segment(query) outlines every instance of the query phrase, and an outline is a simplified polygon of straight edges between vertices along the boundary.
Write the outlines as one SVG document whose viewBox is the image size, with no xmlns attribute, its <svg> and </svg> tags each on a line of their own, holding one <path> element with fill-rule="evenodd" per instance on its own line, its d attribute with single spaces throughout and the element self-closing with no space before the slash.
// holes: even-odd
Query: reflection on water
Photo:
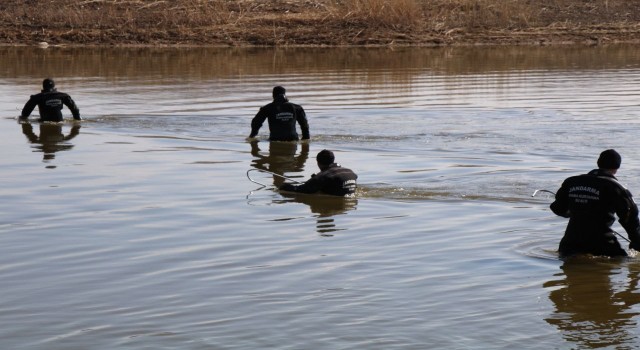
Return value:
<svg viewBox="0 0 640 350">
<path fill-rule="evenodd" d="M 620 345 L 638 343 L 640 339 L 637 332 L 638 326 L 636 318 L 640 313 L 635 306 L 640 303 L 640 292 L 638 288 L 640 273 L 637 266 L 624 266 L 616 259 L 578 257 L 566 260 L 561 267 L 562 273 L 555 274 L 561 279 L 545 282 L 544 287 L 550 289 L 549 298 L 555 306 L 555 312 L 544 320 L 560 329 L 565 340 L 576 344 L 580 349 L 592 349 L 606 347 L 620 348 Z"/>
<path fill-rule="evenodd" d="M 48 162 L 54 159 L 57 152 L 70 150 L 75 146 L 68 142 L 79 134 L 81 125 L 75 122 L 71 127 L 67 135 L 63 133 L 63 123 L 50 123 L 46 122 L 38 124 L 39 128 L 39 133 L 37 134 L 33 131 L 33 127 L 31 123 L 21 123 L 22 131 L 32 145 L 35 152 L 43 152 L 43 161 Z"/>
<path fill-rule="evenodd" d="M 296 154 L 298 146 L 298 142 L 268 142 L 268 152 L 263 152 L 259 146 L 259 141 L 253 140 L 250 142 L 251 148 L 251 155 L 254 157 L 251 164 L 254 168 L 271 172 L 280 175 L 294 178 L 296 176 L 287 175 L 287 173 L 299 173 L 305 170 L 305 164 L 309 156 L 309 146 L 308 142 L 300 142 L 301 150 L 299 154 Z M 278 189 L 284 182 L 284 177 L 273 175 L 273 185 Z"/>
<path fill-rule="evenodd" d="M 302 194 L 290 193 L 283 193 L 283 196 L 290 200 L 276 200 L 275 203 L 284 203 L 290 201 L 303 204 L 308 205 L 311 211 L 316 216 L 316 230 L 320 235 L 328 237 L 333 236 L 333 232 L 345 230 L 347 228 L 340 228 L 336 226 L 335 220 L 334 216 L 344 214 L 349 211 L 356 209 L 358 202 L 357 198 L 340 197 L 325 195 Z"/>
<path fill-rule="evenodd" d="M 355 81 L 362 79 L 353 73 L 360 71 L 368 72 L 372 82 L 383 80 L 401 81 L 428 70 L 441 74 L 454 75 L 543 69 L 566 70 L 621 68 L 633 66 L 628 57 L 640 57 L 640 47 L 636 45 L 610 45 L 594 47 L 579 46 L 564 47 L 560 50 L 544 47 L 502 47 L 393 48 L 277 48 L 97 48 L 93 49 L 66 47 L 42 49 L 31 47 L 0 47 L 0 59 L 3 63 L 4 75 L 8 77 L 32 77 L 39 81 L 43 78 L 41 72 L 56 72 L 56 77 L 99 77 L 111 79 L 134 79 L 139 76 L 169 83 L 173 79 L 192 79 L 231 78 L 260 75 L 266 78 L 271 75 L 286 76 L 290 79 L 309 72 L 344 71 L 343 77 Z"/>
</svg>

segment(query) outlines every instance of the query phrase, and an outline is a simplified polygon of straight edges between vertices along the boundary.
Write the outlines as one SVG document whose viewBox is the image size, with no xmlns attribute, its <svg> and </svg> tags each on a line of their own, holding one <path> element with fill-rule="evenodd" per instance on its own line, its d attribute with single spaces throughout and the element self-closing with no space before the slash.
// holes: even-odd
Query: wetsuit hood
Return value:
<svg viewBox="0 0 640 350">
<path fill-rule="evenodd" d="M 47 78 L 42 81 L 43 91 L 50 91 L 54 89 L 55 88 L 55 84 L 54 80 L 50 78 Z"/>
</svg>

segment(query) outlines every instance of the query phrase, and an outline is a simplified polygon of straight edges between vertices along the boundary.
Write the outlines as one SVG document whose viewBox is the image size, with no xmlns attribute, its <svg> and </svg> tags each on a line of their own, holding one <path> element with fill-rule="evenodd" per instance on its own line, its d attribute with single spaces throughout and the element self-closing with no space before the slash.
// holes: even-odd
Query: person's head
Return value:
<svg viewBox="0 0 640 350">
<path fill-rule="evenodd" d="M 274 99 L 279 96 L 285 96 L 286 94 L 286 90 L 284 87 L 280 86 L 277 86 L 273 88 L 273 90 L 272 94 Z"/>
<path fill-rule="evenodd" d="M 600 169 L 609 171 L 613 173 L 617 172 L 620 167 L 621 163 L 621 157 L 619 153 L 612 149 L 604 150 L 600 155 L 598 159 L 597 164 Z"/>
<path fill-rule="evenodd" d="M 334 163 L 335 159 L 334 153 L 328 150 L 324 149 L 317 154 L 316 158 L 318 166 L 321 170 L 323 170 L 327 169 L 330 165 Z"/>
<path fill-rule="evenodd" d="M 55 87 L 55 83 L 54 80 L 50 78 L 47 78 L 42 81 L 43 90 L 51 90 Z"/>
</svg>

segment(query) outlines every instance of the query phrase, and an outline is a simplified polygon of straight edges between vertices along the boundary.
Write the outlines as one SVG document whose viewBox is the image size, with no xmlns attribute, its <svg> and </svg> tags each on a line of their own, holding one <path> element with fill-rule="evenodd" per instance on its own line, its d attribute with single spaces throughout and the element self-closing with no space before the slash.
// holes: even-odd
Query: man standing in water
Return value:
<svg viewBox="0 0 640 350">
<path fill-rule="evenodd" d="M 627 256 L 626 252 L 620 245 L 611 227 L 615 220 L 616 214 L 620 224 L 625 230 L 630 240 L 630 248 L 640 251 L 640 222 L 638 218 L 638 208 L 634 201 L 630 192 L 618 182 L 615 176 L 621 164 L 621 156 L 613 149 L 602 151 L 597 162 L 598 168 L 593 170 L 586 174 L 567 178 L 557 192 L 555 200 L 549 207 L 555 214 L 569 219 L 567 227 L 559 246 L 559 254 L 564 257 L 576 254 L 588 254 L 610 256 Z"/>
<path fill-rule="evenodd" d="M 58 91 L 55 87 L 55 83 L 52 79 L 48 78 L 42 82 L 43 87 L 42 91 L 36 95 L 31 95 L 29 100 L 25 105 L 21 113 L 20 119 L 23 120 L 27 119 L 35 107 L 38 106 L 40 117 L 40 121 L 44 121 L 59 122 L 63 121 L 62 109 L 64 104 L 68 107 L 72 114 L 75 120 L 81 120 L 80 113 L 78 108 L 73 100 L 68 94 Z"/>
<path fill-rule="evenodd" d="M 357 175 L 352 170 L 342 167 L 334 162 L 335 158 L 333 152 L 326 150 L 322 150 L 317 155 L 316 160 L 321 172 L 314 175 L 302 185 L 294 185 L 287 183 L 281 186 L 279 190 L 303 193 L 313 193 L 320 192 L 324 194 L 339 196 L 355 196 Z"/>
<path fill-rule="evenodd" d="M 273 102 L 261 107 L 259 111 L 253 119 L 251 123 L 251 132 L 248 138 L 254 138 L 266 119 L 268 119 L 270 134 L 269 141 L 295 141 L 299 139 L 296 129 L 296 122 L 300 125 L 303 140 L 310 138 L 309 131 L 309 127 L 304 109 L 300 106 L 292 103 L 287 100 L 285 87 L 280 86 L 273 87 Z"/>
</svg>

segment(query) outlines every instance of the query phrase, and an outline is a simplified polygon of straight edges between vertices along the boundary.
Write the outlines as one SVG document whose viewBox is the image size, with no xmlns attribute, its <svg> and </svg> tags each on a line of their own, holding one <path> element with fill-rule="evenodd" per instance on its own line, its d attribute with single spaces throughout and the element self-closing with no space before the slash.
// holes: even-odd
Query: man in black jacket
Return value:
<svg viewBox="0 0 640 350">
<path fill-rule="evenodd" d="M 620 245 L 611 227 L 615 220 L 616 214 L 620 224 L 626 231 L 630 241 L 630 248 L 640 251 L 640 223 L 638 217 L 638 208 L 634 201 L 630 192 L 617 181 L 615 175 L 621 164 L 621 157 L 613 148 L 602 152 L 597 162 L 598 168 L 593 170 L 586 174 L 567 178 L 557 192 L 555 200 L 550 206 L 551 210 L 557 215 L 570 219 L 559 247 L 560 256 L 568 256 L 576 254 L 588 254 L 610 256 L 627 256 L 626 252 Z"/>
<path fill-rule="evenodd" d="M 68 94 L 58 91 L 55 87 L 55 83 L 52 79 L 48 78 L 43 80 L 43 88 L 41 92 L 35 95 L 31 95 L 29 100 L 25 105 L 21 113 L 20 119 L 27 119 L 35 107 L 38 106 L 40 117 L 40 121 L 44 121 L 59 122 L 63 121 L 62 109 L 64 104 L 68 107 L 72 114 L 74 119 L 81 120 L 80 113 L 78 108 L 73 100 Z"/>
<path fill-rule="evenodd" d="M 319 192 L 330 195 L 339 196 L 354 196 L 357 186 L 356 182 L 357 176 L 352 170 L 342 167 L 334 162 L 335 158 L 333 152 L 326 150 L 322 150 L 316 157 L 318 166 L 322 172 L 314 175 L 302 185 L 294 185 L 287 183 L 281 186 L 279 190 L 303 193 L 314 193 Z"/>
<path fill-rule="evenodd" d="M 299 139 L 296 129 L 296 122 L 299 124 L 302 132 L 302 139 L 310 139 L 309 127 L 305 112 L 301 106 L 292 103 L 287 100 L 285 87 L 280 86 L 273 87 L 273 102 L 263 106 L 252 120 L 251 125 L 251 132 L 248 138 L 254 138 L 266 119 L 268 121 L 270 133 L 269 141 L 295 141 Z"/>
</svg>

